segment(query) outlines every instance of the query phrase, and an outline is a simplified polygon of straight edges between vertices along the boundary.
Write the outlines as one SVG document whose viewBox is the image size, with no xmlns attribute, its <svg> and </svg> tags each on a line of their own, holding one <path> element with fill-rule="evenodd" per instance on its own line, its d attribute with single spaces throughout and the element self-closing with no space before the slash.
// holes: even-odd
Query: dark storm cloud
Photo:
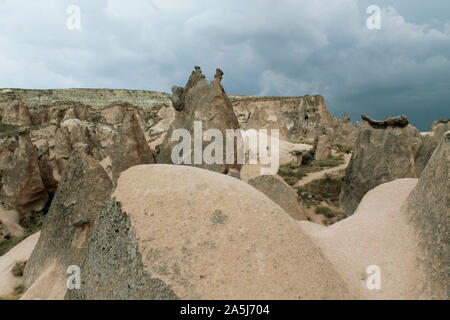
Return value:
<svg viewBox="0 0 450 320">
<path fill-rule="evenodd" d="M 330 110 L 337 117 L 347 110 L 355 121 L 363 111 L 376 118 L 405 113 L 413 124 L 425 131 L 436 118 L 450 116 L 450 21 L 448 17 L 450 6 L 448 1 L 362 1 L 350 0 L 328 1 L 181 1 L 171 0 L 149 1 L 132 0 L 88 1 L 32 1 L 2 0 L 0 6 L 0 87 L 51 88 L 78 87 L 96 87 L 146 89 L 169 92 L 173 84 L 183 85 L 194 65 L 200 65 L 210 80 L 217 66 L 225 71 L 223 83 L 228 93 L 237 94 L 285 95 L 323 94 Z M 381 30 L 367 30 L 365 23 L 367 6 L 374 4 L 381 6 Z M 73 4 L 81 8 L 81 31 L 71 31 L 66 28 L 67 7 Z"/>
</svg>

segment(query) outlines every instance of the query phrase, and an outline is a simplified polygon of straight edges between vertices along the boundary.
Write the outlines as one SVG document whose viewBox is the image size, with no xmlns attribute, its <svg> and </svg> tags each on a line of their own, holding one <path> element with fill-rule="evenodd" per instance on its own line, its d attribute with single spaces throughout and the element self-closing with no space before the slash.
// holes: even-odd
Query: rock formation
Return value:
<svg viewBox="0 0 450 320">
<path fill-rule="evenodd" d="M 141 164 L 148 164 L 155 163 L 151 150 L 142 131 L 135 113 L 132 109 L 126 110 L 126 112 L 119 130 L 119 135 L 118 144 L 114 144 L 114 148 L 112 164 L 112 178 L 114 182 L 118 179 L 120 173 L 130 167 Z"/>
<path fill-rule="evenodd" d="M 332 262 L 338 272 L 345 280 L 352 293 L 362 299 L 448 299 L 448 287 L 449 283 L 448 264 L 449 232 L 448 214 L 450 205 L 450 178 L 449 174 L 450 140 L 450 131 L 442 137 L 439 147 L 435 151 L 419 179 L 409 178 L 399 179 L 379 185 L 366 194 L 353 215 L 327 228 L 304 221 L 299 222 L 302 228 L 323 251 L 325 256 Z M 369 266 L 375 266 L 381 273 L 381 287 L 369 289 L 370 277 Z"/>
<path fill-rule="evenodd" d="M 44 222 L 39 240 L 25 268 L 24 279 L 26 288 L 30 288 L 41 277 L 45 278 L 49 270 L 57 276 L 52 284 L 47 284 L 50 289 L 53 285 L 63 298 L 66 287 L 66 270 L 69 265 L 79 265 L 85 248 L 85 242 L 105 202 L 109 198 L 112 187 L 112 183 L 104 170 L 95 159 L 85 153 L 89 147 L 80 145 L 73 151 Z M 42 297 L 49 293 L 44 292 Z"/>
<path fill-rule="evenodd" d="M 40 170 L 36 151 L 31 141 L 29 130 L 22 130 L 14 135 L 5 137 L 0 139 L 0 186 L 1 184 L 0 196 L 3 201 L 17 209 L 23 215 L 35 211 L 39 211 L 43 209 L 48 200 L 48 195 L 41 178 Z"/>
<path fill-rule="evenodd" d="M 386 120 L 385 122 L 369 120 L 366 116 L 363 116 L 363 122 L 358 125 L 359 132 L 355 148 L 344 178 L 340 196 L 340 207 L 349 213 L 351 213 L 355 210 L 365 193 L 380 184 L 400 178 L 416 177 L 415 158 L 421 142 L 421 138 L 420 134 L 416 128 L 410 125 L 405 125 L 406 120 L 404 116 Z"/>
<path fill-rule="evenodd" d="M 307 218 L 306 214 L 301 206 L 299 205 L 297 193 L 282 179 L 277 175 L 265 175 L 254 178 L 248 181 L 248 183 L 255 188 L 263 193 L 277 204 L 287 213 L 292 217 L 297 220 L 306 220 Z"/>
<path fill-rule="evenodd" d="M 326 134 L 331 140 L 353 144 L 356 137 L 356 128 L 347 120 L 334 118 L 328 111 L 323 97 L 319 95 L 313 96 L 306 95 L 302 97 L 267 97 L 245 96 L 230 96 L 232 104 L 240 124 L 243 129 L 280 129 L 280 139 L 289 140 L 312 139 L 316 136 Z"/>
<path fill-rule="evenodd" d="M 444 134 L 446 132 L 450 130 L 450 118 L 446 121 L 442 120 L 440 121 L 436 121 L 433 123 L 429 133 L 424 135 L 423 139 L 415 158 L 416 170 L 417 177 L 418 175 L 419 177 L 426 166 L 434 151 L 438 145 Z"/>
<path fill-rule="evenodd" d="M 247 184 L 232 177 L 207 170 L 184 166 L 148 165 L 134 167 L 122 172 L 112 198 L 105 206 L 95 225 L 95 229 L 88 238 L 84 262 L 80 265 L 83 275 L 83 284 L 80 290 L 70 290 L 65 298 L 100 299 L 138 299 L 142 298 L 163 299 L 171 298 L 192 299 L 302 299 L 315 298 L 328 299 L 349 297 L 345 287 L 328 262 L 297 226 L 295 221 L 263 194 Z"/>
<path fill-rule="evenodd" d="M 190 134 L 192 146 L 190 158 L 193 165 L 222 173 L 227 173 L 230 168 L 240 168 L 235 159 L 233 164 L 226 164 L 226 129 L 232 129 L 234 130 L 239 129 L 239 124 L 235 115 L 230 101 L 226 94 L 224 89 L 221 84 L 223 73 L 220 69 L 216 69 L 216 74 L 214 80 L 210 83 L 207 82 L 199 67 L 196 66 L 184 88 L 176 87 L 172 89 L 173 93 L 172 102 L 177 112 L 176 116 L 170 127 L 162 145 L 158 159 L 158 163 L 173 164 L 171 154 L 173 149 L 180 141 L 171 141 L 172 133 L 178 129 L 186 129 Z M 222 133 L 223 159 L 223 164 L 213 164 L 195 163 L 194 154 L 194 121 L 201 121 L 203 133 L 209 129 L 217 129 Z M 212 142 L 202 141 L 202 150 Z M 235 158 L 237 154 L 235 146 L 234 150 Z"/>
<path fill-rule="evenodd" d="M 425 284 L 423 287 L 424 295 L 437 299 L 448 299 L 448 291 L 450 280 L 448 271 L 450 235 L 449 230 L 450 186 L 450 131 L 447 131 L 442 137 L 439 144 L 421 175 L 417 185 L 410 194 L 405 205 L 407 211 L 411 222 L 414 226 L 419 240 L 420 253 L 418 257 L 419 263 L 423 266 L 426 277 Z"/>
<path fill-rule="evenodd" d="M 14 99 L 5 103 L 4 104 L 2 116 L 2 123 L 11 125 L 22 126 L 28 126 L 32 124 L 31 118 L 28 109 L 21 100 Z"/>
<path fill-rule="evenodd" d="M 324 135 L 323 135 L 321 136 L 320 136 L 317 143 L 317 147 L 315 149 L 315 159 L 318 160 L 328 160 L 331 155 L 331 150 L 332 150 L 330 141 L 329 140 L 328 136 Z"/>
</svg>

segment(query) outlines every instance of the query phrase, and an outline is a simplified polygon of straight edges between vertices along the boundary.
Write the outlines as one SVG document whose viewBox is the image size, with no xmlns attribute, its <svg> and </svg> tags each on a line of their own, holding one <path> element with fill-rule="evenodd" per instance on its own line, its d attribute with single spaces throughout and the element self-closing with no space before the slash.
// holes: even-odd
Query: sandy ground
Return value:
<svg viewBox="0 0 450 320">
<path fill-rule="evenodd" d="M 11 296 L 14 289 L 18 285 L 22 284 L 22 278 L 13 276 L 11 271 L 17 261 L 21 261 L 28 260 L 39 238 L 40 232 L 38 232 L 28 237 L 17 245 L 4 255 L 0 257 L 0 297 L 4 297 L 7 298 Z"/>
<path fill-rule="evenodd" d="M 351 158 L 351 154 L 345 154 L 344 157 L 345 162 L 341 165 L 336 167 L 331 168 L 316 172 L 311 173 L 306 176 L 300 180 L 294 185 L 297 186 L 302 186 L 307 184 L 315 180 L 322 178 L 325 174 L 330 173 L 331 173 L 347 168 L 348 164 L 349 163 Z"/>
<path fill-rule="evenodd" d="M 166 165 L 144 165 L 133 167 L 123 172 L 113 195 L 122 204 L 122 210 L 129 215 L 136 234 L 146 270 L 169 285 L 180 298 L 185 299 L 331 299 L 349 298 L 348 290 L 327 259 L 298 226 L 297 222 L 266 196 L 243 181 L 221 174 L 193 167 Z"/>
<path fill-rule="evenodd" d="M 415 287 L 424 276 L 417 264 L 418 241 L 413 228 L 409 223 L 407 212 L 402 206 L 408 195 L 417 183 L 417 179 L 399 179 L 394 181 L 380 185 L 367 193 L 362 200 L 355 213 L 351 216 L 327 228 L 310 222 L 297 222 L 301 227 L 323 251 L 325 255 L 333 264 L 338 272 L 348 284 L 354 294 L 362 299 L 415 299 L 420 298 L 420 288 Z M 368 276 L 366 268 L 372 265 L 380 266 L 381 276 L 381 288 L 377 290 L 368 290 L 367 281 Z"/>
</svg>

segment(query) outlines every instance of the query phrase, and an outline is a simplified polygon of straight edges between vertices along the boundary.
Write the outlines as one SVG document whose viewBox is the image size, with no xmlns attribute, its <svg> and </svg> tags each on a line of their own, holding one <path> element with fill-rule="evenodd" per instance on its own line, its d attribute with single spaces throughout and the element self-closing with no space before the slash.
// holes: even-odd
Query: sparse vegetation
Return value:
<svg viewBox="0 0 450 320">
<path fill-rule="evenodd" d="M 297 192 L 300 197 L 308 207 L 312 206 L 317 205 L 324 201 L 335 207 L 339 207 L 339 194 L 341 189 L 342 181 L 343 176 L 345 171 L 341 169 L 338 173 L 334 175 L 330 174 L 326 174 L 323 178 L 315 180 L 301 187 L 297 187 Z"/>
<path fill-rule="evenodd" d="M 339 152 L 343 153 L 348 154 L 352 153 L 353 151 L 354 146 L 350 144 L 346 144 L 337 142 L 335 142 L 332 144 L 332 148 Z"/>
<path fill-rule="evenodd" d="M 14 266 L 11 271 L 14 276 L 17 277 L 22 277 L 24 272 L 24 271 L 27 261 L 16 261 L 15 265 Z"/>
<path fill-rule="evenodd" d="M 308 152 L 303 155 L 303 165 L 297 168 L 292 167 L 289 165 L 280 166 L 278 173 L 289 185 L 293 186 L 301 179 L 309 174 L 309 173 L 321 171 L 325 169 L 332 168 L 340 165 L 344 163 L 343 155 L 336 156 L 332 156 L 327 160 L 313 160 L 312 154 Z M 305 158 L 308 159 L 310 160 L 305 160 Z"/>
<path fill-rule="evenodd" d="M 25 289 L 24 285 L 22 284 L 19 285 L 15 287 L 13 292 L 15 296 L 19 296 L 19 297 L 24 293 Z"/>
</svg>

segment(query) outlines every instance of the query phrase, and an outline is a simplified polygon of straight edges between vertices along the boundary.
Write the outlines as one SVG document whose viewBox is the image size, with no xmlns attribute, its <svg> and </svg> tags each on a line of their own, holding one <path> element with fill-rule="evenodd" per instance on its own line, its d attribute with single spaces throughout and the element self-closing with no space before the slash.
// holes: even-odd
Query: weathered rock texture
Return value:
<svg viewBox="0 0 450 320">
<path fill-rule="evenodd" d="M 230 168 L 238 168 L 239 166 L 236 161 L 232 164 L 226 164 L 226 129 L 232 129 L 234 130 L 239 129 L 239 124 L 232 107 L 231 102 L 227 96 L 224 89 L 221 84 L 223 73 L 220 69 L 216 69 L 216 74 L 214 80 L 210 83 L 207 82 L 199 67 L 195 67 L 184 89 L 178 87 L 174 87 L 173 92 L 173 104 L 178 111 L 174 121 L 171 125 L 165 138 L 158 159 L 158 163 L 173 164 L 171 154 L 173 149 L 180 141 L 171 142 L 171 137 L 173 132 L 178 129 L 185 129 L 189 131 L 192 140 L 191 159 L 191 163 L 196 166 L 222 173 L 227 173 Z M 217 129 L 222 133 L 223 139 L 223 164 L 203 164 L 194 164 L 194 121 L 201 121 L 203 131 L 210 129 Z M 203 142 L 202 150 L 211 143 L 212 142 Z M 235 146 L 235 159 L 237 154 Z"/>
<path fill-rule="evenodd" d="M 316 136 L 326 134 L 331 140 L 353 144 L 356 137 L 356 128 L 350 123 L 349 118 L 343 119 L 334 118 L 328 111 L 323 97 L 319 95 L 315 96 L 306 95 L 302 97 L 267 97 L 245 96 L 230 96 L 234 110 L 236 114 L 240 124 L 243 129 L 280 129 L 280 138 L 284 139 L 297 140 L 305 138 L 312 139 Z"/>
<path fill-rule="evenodd" d="M 14 135 L 0 138 L 0 197 L 6 203 L 16 208 L 21 214 L 25 214 L 31 211 L 39 211 L 44 208 L 48 200 L 48 195 L 42 180 L 36 151 L 31 141 L 29 130 L 23 130 Z"/>
<path fill-rule="evenodd" d="M 426 295 L 436 299 L 448 299 L 449 295 L 450 282 L 449 273 L 449 246 L 450 240 L 449 228 L 450 188 L 450 130 L 441 136 L 443 136 L 438 147 L 437 147 L 422 174 L 417 185 L 410 194 L 407 201 L 406 206 L 411 222 L 414 225 L 419 241 L 420 254 L 418 258 L 420 264 L 424 266 L 426 277 L 426 282 L 423 288 Z"/>
<path fill-rule="evenodd" d="M 299 204 L 297 193 L 282 179 L 277 175 L 265 175 L 249 180 L 247 183 L 263 193 L 277 204 L 287 213 L 292 217 L 297 220 L 306 220 L 307 218 L 306 214 L 303 209 Z"/>
<path fill-rule="evenodd" d="M 416 168 L 416 173 L 419 177 L 426 166 L 434 151 L 438 145 L 444 134 L 446 132 L 450 130 L 450 120 L 446 120 L 436 121 L 433 123 L 429 133 L 424 135 L 422 142 L 415 158 Z"/>
<path fill-rule="evenodd" d="M 411 125 L 401 126 L 387 124 L 383 125 L 378 123 L 374 128 L 371 122 L 365 120 L 358 125 L 359 132 L 355 148 L 344 178 L 340 195 L 340 207 L 351 214 L 355 210 L 365 193 L 380 184 L 400 178 L 416 178 L 415 157 L 421 142 L 421 137 L 419 131 Z"/>
<path fill-rule="evenodd" d="M 315 150 L 315 159 L 318 160 L 328 160 L 331 155 L 332 147 L 331 149 L 331 144 L 329 140 L 328 136 L 324 135 L 319 137 L 316 149 Z"/>
<path fill-rule="evenodd" d="M 85 153 L 88 147 L 79 146 L 73 151 L 55 195 L 48 213 L 43 224 L 39 241 L 27 264 L 24 275 L 25 286 L 29 288 L 42 277 L 46 277 L 48 269 L 57 275 L 58 283 L 53 284 L 65 290 L 65 283 L 60 279 L 67 279 L 65 275 L 68 265 L 79 265 L 85 248 L 85 242 L 105 202 L 109 198 L 112 187 L 112 183 L 104 170 L 95 159 Z"/>
<path fill-rule="evenodd" d="M 114 149 L 112 165 L 112 178 L 114 182 L 118 179 L 120 173 L 130 167 L 141 164 L 150 164 L 155 162 L 153 156 L 152 152 L 147 142 L 139 124 L 139 122 L 133 109 L 126 110 L 126 112 L 119 130 L 119 135 L 118 144 L 114 144 Z"/>
<path fill-rule="evenodd" d="M 26 129 L 30 132 L 31 141 L 37 153 L 29 161 L 38 163 L 40 174 L 45 191 L 54 194 L 72 152 L 77 146 L 86 144 L 92 157 L 101 163 L 111 178 L 131 165 L 154 162 L 152 151 L 158 149 L 175 115 L 175 111 L 171 106 L 170 95 L 148 91 L 126 90 L 85 89 L 43 90 L 0 89 L 0 111 L 2 115 L 0 133 L 1 140 L 12 138 Z M 2 152 L 6 152 L 2 146 Z"/>
<path fill-rule="evenodd" d="M 143 165 L 130 168 L 121 174 L 115 191 L 95 223 L 95 229 L 88 238 L 84 261 L 81 266 L 83 277 L 82 289 L 69 292 L 66 298 L 101 299 L 105 298 L 120 299 L 152 298 L 157 299 L 177 298 L 186 299 L 298 299 L 319 298 L 324 299 L 349 297 L 345 287 L 328 262 L 297 226 L 295 220 L 291 218 L 276 204 L 249 185 L 237 179 L 207 170 L 185 166 L 161 165 Z"/>
</svg>

